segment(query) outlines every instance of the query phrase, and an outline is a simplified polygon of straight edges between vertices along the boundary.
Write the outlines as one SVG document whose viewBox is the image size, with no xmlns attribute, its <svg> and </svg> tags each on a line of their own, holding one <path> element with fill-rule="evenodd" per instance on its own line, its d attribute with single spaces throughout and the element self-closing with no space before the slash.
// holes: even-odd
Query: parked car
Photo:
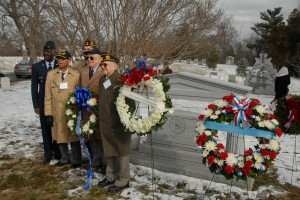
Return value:
<svg viewBox="0 0 300 200">
<path fill-rule="evenodd" d="M 32 68 L 30 64 L 30 61 L 28 60 L 23 60 L 17 64 L 16 65 L 14 69 L 14 73 L 18 79 L 19 78 L 22 76 L 32 77 L 31 76 L 31 72 Z"/>
</svg>

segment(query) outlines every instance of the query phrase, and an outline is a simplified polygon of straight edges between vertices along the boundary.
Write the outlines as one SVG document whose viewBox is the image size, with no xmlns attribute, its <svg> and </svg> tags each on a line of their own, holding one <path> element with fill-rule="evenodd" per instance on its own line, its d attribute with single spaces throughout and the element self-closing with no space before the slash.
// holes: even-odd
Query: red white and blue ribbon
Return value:
<svg viewBox="0 0 300 200">
<path fill-rule="evenodd" d="M 242 100 L 240 100 L 236 95 L 233 99 L 233 102 L 229 103 L 229 104 L 232 108 L 233 112 L 236 113 L 234 117 L 234 125 L 239 127 L 242 121 L 248 122 L 249 121 L 244 111 L 248 110 L 249 108 L 250 102 L 253 101 L 249 98 L 246 98 Z"/>
</svg>

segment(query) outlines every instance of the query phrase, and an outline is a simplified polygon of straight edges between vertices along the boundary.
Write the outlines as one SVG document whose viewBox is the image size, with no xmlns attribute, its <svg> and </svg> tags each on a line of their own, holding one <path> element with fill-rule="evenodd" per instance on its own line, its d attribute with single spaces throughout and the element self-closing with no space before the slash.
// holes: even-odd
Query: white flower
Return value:
<svg viewBox="0 0 300 200">
<path fill-rule="evenodd" d="M 268 129 L 272 130 L 276 127 L 275 126 L 271 121 L 266 121 L 265 119 L 264 124 Z"/>
<path fill-rule="evenodd" d="M 203 133 L 205 129 L 205 126 L 203 124 L 199 124 L 196 129 L 199 133 Z"/>
<path fill-rule="evenodd" d="M 206 117 L 209 117 L 211 114 L 212 116 L 213 110 L 209 109 L 205 109 L 203 113 Z"/>
<path fill-rule="evenodd" d="M 217 100 L 216 102 L 215 100 L 215 105 L 216 105 L 221 108 L 225 107 L 228 103 L 226 100 Z"/>
<path fill-rule="evenodd" d="M 239 168 L 243 168 L 244 166 L 244 162 L 239 160 L 238 165 Z"/>
<path fill-rule="evenodd" d="M 232 166 L 236 165 L 238 160 L 237 159 L 236 157 L 235 159 L 235 155 L 231 153 L 228 153 L 228 157 L 226 159 L 226 163 L 231 166 Z"/>
<path fill-rule="evenodd" d="M 259 169 L 260 169 L 261 163 L 257 163 L 257 161 L 254 165 L 254 168 Z"/>
<path fill-rule="evenodd" d="M 216 143 L 210 140 L 206 142 L 205 145 L 205 149 L 208 151 L 212 151 L 216 149 L 217 148 Z"/>
<path fill-rule="evenodd" d="M 207 157 L 209 153 L 209 151 L 205 150 L 203 150 L 203 154 L 202 152 L 203 157 Z"/>
<path fill-rule="evenodd" d="M 95 123 L 96 121 L 96 115 L 95 114 L 91 114 L 89 118 L 90 122 Z"/>
<path fill-rule="evenodd" d="M 211 131 L 207 130 L 203 132 L 206 134 L 204 135 L 210 136 L 211 135 Z"/>
<path fill-rule="evenodd" d="M 68 117 L 69 116 L 73 114 L 73 111 L 71 109 L 67 109 L 65 113 Z"/>
<path fill-rule="evenodd" d="M 72 118 L 76 118 L 76 115 L 74 114 L 73 113 Z"/>
<path fill-rule="evenodd" d="M 217 119 L 219 117 L 216 115 L 211 115 L 210 118 L 213 119 Z"/>
<path fill-rule="evenodd" d="M 258 122 L 259 127 L 265 127 L 265 125 L 264 121 L 259 121 L 261 122 Z"/>
<path fill-rule="evenodd" d="M 91 128 L 89 131 L 90 134 L 93 134 L 94 132 Z"/>
<path fill-rule="evenodd" d="M 278 121 L 276 119 L 272 119 L 271 122 L 275 125 L 277 125 L 275 126 L 279 125 Z"/>
<path fill-rule="evenodd" d="M 89 106 L 95 106 L 97 104 L 97 100 L 94 98 L 92 98 L 88 100 L 87 103 Z"/>
<path fill-rule="evenodd" d="M 259 105 L 255 106 L 256 111 L 261 115 L 262 115 L 267 112 L 266 111 L 266 110 L 264 106 L 262 105 Z"/>
<path fill-rule="evenodd" d="M 215 110 L 215 115 L 218 115 L 222 113 L 220 112 L 222 111 L 218 110 L 216 112 Z"/>
<path fill-rule="evenodd" d="M 73 104 L 75 103 L 75 97 L 72 97 L 68 100 Z"/>
<path fill-rule="evenodd" d="M 67 123 L 68 128 L 69 127 L 73 127 L 74 125 L 74 120 L 69 120 Z"/>
<path fill-rule="evenodd" d="M 255 161 L 256 159 L 256 163 L 262 163 L 264 160 L 260 153 L 254 153 L 254 156 L 253 154 Z"/>
<path fill-rule="evenodd" d="M 89 126 L 91 125 L 89 123 L 85 123 L 82 128 L 83 133 L 84 132 L 88 132 L 90 128 Z"/>
<path fill-rule="evenodd" d="M 277 151 L 279 148 L 279 142 L 278 144 L 277 140 L 273 139 L 271 141 L 270 139 L 269 145 L 269 149 L 275 151 Z"/>
<path fill-rule="evenodd" d="M 259 122 L 260 120 L 261 122 L 261 120 L 260 116 L 255 116 L 255 120 Z"/>
<path fill-rule="evenodd" d="M 217 163 L 219 166 L 223 166 L 224 164 L 224 160 L 220 159 Z"/>
</svg>

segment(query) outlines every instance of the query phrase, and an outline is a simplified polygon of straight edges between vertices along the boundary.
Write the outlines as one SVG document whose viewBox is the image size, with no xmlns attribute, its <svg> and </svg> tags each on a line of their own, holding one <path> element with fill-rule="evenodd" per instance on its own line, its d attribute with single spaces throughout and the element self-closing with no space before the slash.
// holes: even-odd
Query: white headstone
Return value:
<svg viewBox="0 0 300 200">
<path fill-rule="evenodd" d="M 6 77 L 2 77 L 1 80 L 1 86 L 2 90 L 6 91 L 4 90 L 10 90 L 10 78 Z"/>
<path fill-rule="evenodd" d="M 228 82 L 232 82 L 235 83 L 236 81 L 236 76 L 233 74 L 229 74 L 228 77 Z"/>
</svg>

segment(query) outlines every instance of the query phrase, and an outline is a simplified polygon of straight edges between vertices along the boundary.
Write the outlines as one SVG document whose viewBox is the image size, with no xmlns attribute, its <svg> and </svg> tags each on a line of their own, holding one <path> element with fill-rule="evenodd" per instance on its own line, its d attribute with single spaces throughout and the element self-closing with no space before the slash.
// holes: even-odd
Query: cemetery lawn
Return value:
<svg viewBox="0 0 300 200">
<path fill-rule="evenodd" d="M 91 199 L 120 199 L 120 193 L 112 194 L 107 192 L 107 190 L 94 185 L 87 193 L 82 189 L 77 190 L 77 192 L 70 196 L 70 191 L 84 185 L 84 180 L 77 177 L 84 176 L 81 169 L 70 169 L 70 165 L 58 168 L 50 165 L 43 165 L 41 161 L 42 157 L 28 158 L 16 158 L 9 156 L 1 156 L 0 159 L 1 163 L 0 168 L 1 173 L 0 182 L 0 200 L 23 199 L 23 200 L 58 199 L 70 199 L 75 200 L 80 199 L 84 200 Z M 276 168 L 271 168 L 267 174 L 257 178 L 254 184 L 253 190 L 257 190 L 261 186 L 273 185 L 277 191 L 287 191 L 287 193 L 282 193 L 277 195 L 271 194 L 267 199 L 271 200 L 290 199 L 300 199 L 300 188 L 287 184 L 282 184 L 277 180 L 278 176 Z M 155 191 L 166 195 L 184 192 L 190 193 L 189 199 L 197 199 L 197 194 L 193 191 L 186 191 L 185 187 L 188 184 L 183 182 L 177 184 L 175 188 L 167 184 L 159 184 Z M 142 184 L 136 188 L 138 191 L 146 196 L 151 196 L 151 190 L 148 184 Z M 234 192 L 225 194 L 226 195 L 219 199 L 229 199 L 233 196 L 237 199 L 241 199 L 239 195 Z M 220 192 L 214 189 L 210 189 L 206 193 L 207 197 Z M 72 172 L 72 175 L 71 175 L 67 172 Z"/>
</svg>

